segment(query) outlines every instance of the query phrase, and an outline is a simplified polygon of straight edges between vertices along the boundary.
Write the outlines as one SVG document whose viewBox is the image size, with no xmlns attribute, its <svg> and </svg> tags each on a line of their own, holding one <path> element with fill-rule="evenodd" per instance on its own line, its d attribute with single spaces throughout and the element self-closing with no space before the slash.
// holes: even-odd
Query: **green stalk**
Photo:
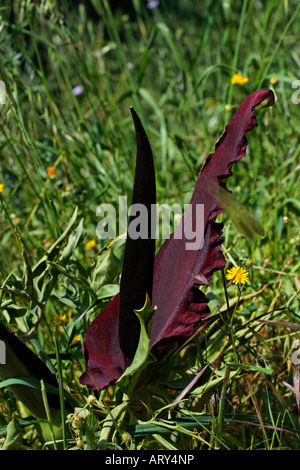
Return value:
<svg viewBox="0 0 300 470">
<path fill-rule="evenodd" d="M 228 300 L 228 295 L 226 287 L 226 281 L 224 269 L 221 270 L 222 274 L 222 277 L 224 289 L 225 296 L 227 308 L 228 315 L 230 310 L 229 298 Z M 221 317 L 222 317 L 221 311 L 220 313 Z"/>
<path fill-rule="evenodd" d="M 232 345 L 233 348 L 234 362 L 238 363 L 239 362 L 238 357 L 236 351 L 235 345 L 235 341 L 233 329 L 233 319 L 237 309 L 241 295 L 242 292 L 239 288 L 239 291 L 238 300 L 236 304 L 233 312 L 230 319 L 230 330 Z"/>
<path fill-rule="evenodd" d="M 99 449 L 103 450 L 107 450 L 107 445 L 109 441 L 111 435 L 115 427 L 117 429 L 120 435 L 122 434 L 121 430 L 118 424 L 117 419 L 121 414 L 125 413 L 128 406 L 128 402 L 124 401 L 113 409 L 111 411 L 105 400 L 103 402 L 108 411 L 108 414 L 106 418 L 103 423 L 99 441 Z"/>
<path fill-rule="evenodd" d="M 225 366 L 225 373 L 224 371 L 225 378 L 221 393 L 219 405 L 219 411 L 217 421 L 217 434 L 221 435 L 223 427 L 223 417 L 224 407 L 227 389 L 229 378 L 229 371 L 227 366 Z"/>
<path fill-rule="evenodd" d="M 61 413 L 62 434 L 63 438 L 63 449 L 66 450 L 67 448 L 67 436 L 66 427 L 65 410 L 64 391 L 63 387 L 62 370 L 61 360 L 60 355 L 59 346 L 56 336 L 55 338 L 55 349 L 57 364 L 58 379 L 59 387 L 59 394 Z"/>
<path fill-rule="evenodd" d="M 17 235 L 15 227 L 8 212 L 4 202 L 3 199 L 2 195 L 0 193 L 0 202 L 3 209 L 3 211 L 9 222 L 11 226 L 13 231 L 15 234 L 17 242 L 19 249 L 20 253 L 22 250 L 22 249 L 20 241 L 18 236 Z"/>
<path fill-rule="evenodd" d="M 48 422 L 53 443 L 54 449 L 57 450 L 57 447 L 54 432 L 50 410 L 49 404 L 48 402 L 47 395 L 43 379 L 42 378 L 40 382 L 41 384 L 41 390 L 44 406 Z"/>
</svg>

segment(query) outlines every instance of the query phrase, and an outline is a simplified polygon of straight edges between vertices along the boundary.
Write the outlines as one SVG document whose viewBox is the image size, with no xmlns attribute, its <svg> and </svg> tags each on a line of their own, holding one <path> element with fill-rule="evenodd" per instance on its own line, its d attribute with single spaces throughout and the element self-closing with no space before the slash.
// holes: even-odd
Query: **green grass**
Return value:
<svg viewBox="0 0 300 470">
<path fill-rule="evenodd" d="M 198 7 L 190 0 L 171 2 L 161 1 L 158 8 L 149 11 L 142 0 L 129 1 L 130 10 L 111 9 L 109 0 L 74 3 L 45 0 L 40 2 L 1 2 L 0 79 L 6 83 L 8 100 L 0 109 L 0 183 L 5 184 L 0 199 L 0 290 L 1 320 L 18 335 L 32 334 L 31 348 L 41 355 L 42 351 L 61 372 L 59 377 L 78 399 L 82 426 L 74 429 L 74 416 L 62 421 L 64 448 L 82 447 L 91 448 L 107 445 L 116 449 L 230 449 L 299 449 L 299 365 L 292 364 L 293 341 L 299 339 L 299 108 L 292 100 L 292 83 L 300 78 L 300 50 L 298 36 L 300 8 L 297 1 L 234 2 L 206 0 Z M 106 243 L 96 237 L 97 206 L 102 203 L 118 203 L 119 195 L 131 198 L 135 160 L 135 137 L 129 107 L 133 105 L 141 118 L 150 139 L 156 166 L 158 203 L 187 203 L 202 165 L 234 111 L 248 94 L 261 87 L 274 89 L 277 99 L 274 106 L 257 114 L 259 126 L 248 137 L 247 155 L 234 169 L 228 186 L 241 204 L 258 217 L 265 229 L 265 237 L 250 241 L 242 235 L 225 214 L 223 251 L 229 264 L 247 266 L 251 278 L 242 293 L 232 285 L 227 292 L 232 314 L 230 322 L 223 323 L 220 308 L 227 309 L 221 271 L 217 272 L 208 291 L 212 313 L 218 318 L 190 342 L 176 359 L 173 378 L 183 381 L 167 387 L 164 396 L 140 397 L 139 403 L 122 403 L 118 392 L 112 388 L 93 398 L 88 390 L 78 384 L 78 378 L 84 369 L 80 341 L 73 342 L 95 315 L 94 302 L 100 298 L 97 313 L 113 293 L 121 267 L 121 254 L 109 262 L 113 281 L 106 279 L 100 261 L 95 272 L 93 262 Z M 23 447 L 31 449 L 52 448 L 38 436 L 36 421 L 30 421 L 30 413 L 4 386 L 0 391 L 0 434 L 4 440 L 7 425 L 18 411 Z M 177 406 L 168 422 L 168 409 L 185 386 L 208 363 L 202 379 Z M 30 287 L 30 269 L 39 274 L 40 302 L 34 304 Z M 61 246 L 54 245 L 70 222 L 77 206 L 78 211 L 70 231 L 78 227 L 75 238 L 67 246 L 68 234 L 63 235 Z M 229 79 L 236 71 L 250 78 L 244 86 L 232 85 Z M 49 248 L 53 256 L 53 265 L 40 262 Z M 58 170 L 55 178 L 49 179 L 46 171 L 52 165 Z M 71 90 L 80 84 L 84 92 L 76 97 Z M 85 242 L 96 239 L 95 248 L 86 249 Z"/>
</svg>

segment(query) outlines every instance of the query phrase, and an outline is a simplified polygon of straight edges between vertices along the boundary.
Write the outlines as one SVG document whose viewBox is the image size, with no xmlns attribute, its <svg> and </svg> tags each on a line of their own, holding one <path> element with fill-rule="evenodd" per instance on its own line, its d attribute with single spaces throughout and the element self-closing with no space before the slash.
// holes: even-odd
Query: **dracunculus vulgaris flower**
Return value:
<svg viewBox="0 0 300 470">
<path fill-rule="evenodd" d="M 264 107 L 273 106 L 274 96 L 271 90 L 260 89 L 249 95 L 235 113 L 215 146 L 214 152 L 208 155 L 196 183 L 189 207 L 176 230 L 154 255 L 155 245 L 153 239 L 131 239 L 128 230 L 120 286 L 120 291 L 89 325 L 82 346 L 87 369 L 80 378 L 80 383 L 94 390 L 101 390 L 110 385 L 115 384 L 133 360 L 139 339 L 139 322 L 135 311 L 143 307 L 147 294 L 155 311 L 152 321 L 150 340 L 150 352 L 155 356 L 160 346 L 173 342 L 179 342 L 192 335 L 196 327 L 210 312 L 207 298 L 199 287 L 209 283 L 215 271 L 223 269 L 225 265 L 225 259 L 221 249 L 222 223 L 215 222 L 216 216 L 224 211 L 210 187 L 220 188 L 229 192 L 225 183 L 232 173 L 232 166 L 245 155 L 247 146 L 246 134 L 257 126 L 254 108 L 260 104 Z M 154 166 L 151 150 L 146 134 L 136 113 L 131 109 L 135 126 L 137 145 L 136 168 L 132 204 L 139 203 L 148 206 L 156 203 Z M 196 205 L 204 204 L 204 239 L 200 246 L 195 249 L 187 249 L 187 242 L 192 241 L 185 238 L 184 224 L 191 224 L 195 219 Z M 180 229 L 181 237 L 175 235 Z"/>
</svg>

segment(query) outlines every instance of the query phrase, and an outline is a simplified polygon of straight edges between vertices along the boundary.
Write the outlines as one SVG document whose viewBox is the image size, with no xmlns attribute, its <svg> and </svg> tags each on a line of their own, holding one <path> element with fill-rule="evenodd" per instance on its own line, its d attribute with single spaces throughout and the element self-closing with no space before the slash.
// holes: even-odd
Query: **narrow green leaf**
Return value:
<svg viewBox="0 0 300 470">
<path fill-rule="evenodd" d="M 65 451 L 67 448 L 67 441 L 66 435 L 67 437 L 66 427 L 65 406 L 64 391 L 62 373 L 62 367 L 58 340 L 55 337 L 55 349 L 57 365 L 58 376 L 59 392 L 60 403 L 61 413 L 62 435 L 63 437 L 63 447 Z"/>
<path fill-rule="evenodd" d="M 148 423 L 133 425 L 129 425 L 125 430 L 134 437 L 140 437 L 151 434 L 156 434 L 169 433 L 177 430 L 178 432 L 179 427 L 186 429 L 193 429 L 196 427 L 207 426 L 213 424 L 214 417 L 210 415 L 204 414 L 200 415 L 197 414 L 185 417 L 179 417 L 175 420 L 154 420 Z M 256 426 L 260 426 L 261 424 L 257 416 L 253 415 L 223 413 L 224 423 L 242 423 Z M 263 426 L 272 429 L 283 430 L 290 433 L 296 434 L 294 428 L 286 427 L 284 428 L 274 427 L 268 418 L 263 418 Z"/>
<path fill-rule="evenodd" d="M 41 392 L 43 400 L 45 410 L 48 422 L 50 433 L 53 443 L 54 449 L 57 450 L 53 426 L 51 414 L 49 405 L 46 391 L 45 386 L 43 380 L 40 381 L 41 388 Z"/>
<path fill-rule="evenodd" d="M 25 385 L 32 388 L 41 390 L 41 385 L 39 380 L 35 378 L 31 377 L 16 377 L 8 379 L 7 379 L 0 382 L 0 388 L 3 388 L 8 387 L 14 385 Z M 47 392 L 54 394 L 58 394 L 58 388 L 57 388 L 50 384 L 45 383 L 45 388 Z"/>
<path fill-rule="evenodd" d="M 98 425 L 98 420 L 92 410 L 90 410 L 86 419 L 85 420 L 85 435 L 87 446 L 87 450 L 96 450 L 97 446 L 96 432 Z"/>
<path fill-rule="evenodd" d="M 82 219 L 79 224 L 77 228 L 70 234 L 66 247 L 63 250 L 60 257 L 60 261 L 65 262 L 69 260 L 75 251 L 84 234 L 83 219 Z"/>
<path fill-rule="evenodd" d="M 265 367 L 248 364 L 229 363 L 227 363 L 228 366 L 232 368 L 243 369 L 258 371 L 269 375 L 273 373 L 274 372 L 273 369 Z"/>
<path fill-rule="evenodd" d="M 13 413 L 13 418 L 7 426 L 7 432 L 5 441 L 1 449 L 2 450 L 18 450 L 22 449 L 22 435 L 20 426 L 18 422 L 17 415 L 17 413 Z"/>
<path fill-rule="evenodd" d="M 94 292 L 98 295 L 102 287 L 108 284 L 112 284 L 116 281 L 118 276 L 121 272 L 125 245 L 126 240 L 123 236 L 119 236 L 108 244 L 104 248 L 97 257 L 90 270 L 91 271 L 90 278 L 90 285 Z"/>
</svg>

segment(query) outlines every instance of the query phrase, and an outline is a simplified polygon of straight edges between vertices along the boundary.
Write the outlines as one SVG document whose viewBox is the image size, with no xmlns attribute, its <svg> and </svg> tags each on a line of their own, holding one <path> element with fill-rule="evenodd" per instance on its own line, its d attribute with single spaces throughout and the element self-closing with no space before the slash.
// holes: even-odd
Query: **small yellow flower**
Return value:
<svg viewBox="0 0 300 470">
<path fill-rule="evenodd" d="M 86 242 L 85 246 L 87 250 L 91 249 L 96 245 L 96 241 L 93 239 L 91 240 L 90 240 L 87 242 Z"/>
<path fill-rule="evenodd" d="M 184 31 L 183 29 L 179 27 L 179 28 L 176 29 L 176 33 L 174 34 L 176 34 L 176 38 L 179 39 L 182 35 Z"/>
<path fill-rule="evenodd" d="M 231 81 L 232 84 L 237 84 L 242 86 L 243 85 L 249 81 L 249 78 L 242 75 L 238 73 L 236 73 L 232 76 Z"/>
<path fill-rule="evenodd" d="M 226 112 L 230 112 L 232 108 L 232 105 L 228 104 L 225 105 L 225 110 Z"/>
<path fill-rule="evenodd" d="M 212 99 L 211 99 L 207 101 L 207 108 L 211 108 L 214 107 L 215 103 L 216 105 L 216 100 Z"/>
<path fill-rule="evenodd" d="M 249 276 L 248 272 L 244 269 L 240 267 L 233 267 L 227 271 L 226 275 L 226 279 L 231 280 L 232 280 L 232 282 L 236 284 L 240 283 L 244 284 L 247 282 L 249 282 Z"/>
<path fill-rule="evenodd" d="M 80 439 L 76 439 L 76 444 L 78 448 L 82 450 L 83 448 L 84 450 L 84 442 Z"/>
<path fill-rule="evenodd" d="M 68 319 L 67 321 L 67 315 L 65 314 L 59 314 L 55 316 L 53 321 L 54 325 L 64 324 L 67 323 Z"/>
<path fill-rule="evenodd" d="M 271 76 L 270 83 L 270 84 L 274 85 L 277 81 L 277 79 L 274 75 L 272 78 Z"/>
<path fill-rule="evenodd" d="M 55 178 L 57 174 L 56 168 L 54 167 L 49 167 L 47 171 L 47 174 L 49 178 Z"/>
<path fill-rule="evenodd" d="M 3 192 L 4 186 L 4 184 L 2 183 L 0 183 L 0 193 Z"/>
<path fill-rule="evenodd" d="M 71 344 L 74 344 L 80 341 L 81 339 L 80 334 L 78 334 L 74 336 L 72 340 Z"/>
</svg>

